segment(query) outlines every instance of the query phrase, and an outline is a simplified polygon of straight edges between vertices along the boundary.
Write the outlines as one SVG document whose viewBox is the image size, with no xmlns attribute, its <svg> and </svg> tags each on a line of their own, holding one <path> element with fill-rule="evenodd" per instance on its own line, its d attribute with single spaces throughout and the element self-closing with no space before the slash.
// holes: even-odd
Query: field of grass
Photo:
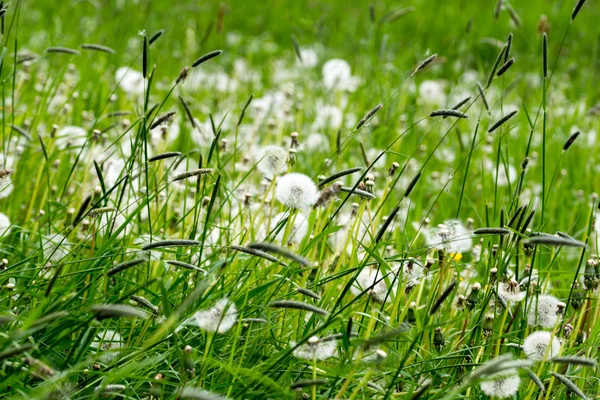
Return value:
<svg viewBox="0 0 600 400">
<path fill-rule="evenodd" d="M 600 8 L 594 0 L 538 0 L 290 1 L 15 0 L 1 3 L 0 119 L 0 398 L 55 399 L 119 398 L 134 399 L 532 399 L 599 398 L 600 286 L 598 169 L 599 92 Z"/>
</svg>

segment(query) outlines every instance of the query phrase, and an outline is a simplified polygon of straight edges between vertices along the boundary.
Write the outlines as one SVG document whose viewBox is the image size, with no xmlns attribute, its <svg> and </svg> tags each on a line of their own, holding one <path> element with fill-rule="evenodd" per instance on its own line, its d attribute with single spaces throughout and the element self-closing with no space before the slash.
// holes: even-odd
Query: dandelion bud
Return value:
<svg viewBox="0 0 600 400">
<path fill-rule="evenodd" d="M 249 205 L 252 198 L 252 194 L 247 192 L 245 193 L 244 194 L 243 204 L 246 206 L 248 206 Z"/>
<path fill-rule="evenodd" d="M 416 317 L 415 310 L 417 306 L 415 302 L 411 302 L 407 311 L 407 313 L 405 317 L 405 322 L 413 326 L 416 322 Z"/>
<path fill-rule="evenodd" d="M 296 161 L 296 155 L 297 151 L 295 148 L 291 148 L 289 149 L 288 150 L 288 163 L 290 166 L 294 166 Z"/>
<path fill-rule="evenodd" d="M 386 359 L 388 355 L 384 350 L 378 349 L 376 352 L 376 362 L 380 362 Z"/>
<path fill-rule="evenodd" d="M 481 287 L 481 286 L 477 281 L 476 283 L 472 285 L 471 290 L 467 297 L 466 302 L 466 306 L 469 310 L 473 310 L 479 301 L 479 294 Z"/>
<path fill-rule="evenodd" d="M 178 76 L 176 80 L 176 84 L 178 84 L 185 81 L 187 78 L 191 67 L 185 66 L 181 71 Z"/>
<path fill-rule="evenodd" d="M 558 302 L 557 305 L 557 314 L 561 315 L 564 314 L 564 311 L 566 307 L 566 304 L 563 302 Z"/>
<path fill-rule="evenodd" d="M 573 286 L 573 295 L 571 299 L 571 304 L 575 310 L 579 310 L 583 304 L 583 303 L 585 299 L 585 295 L 584 291 L 580 288 L 579 282 L 575 282 Z"/>
<path fill-rule="evenodd" d="M 492 247 L 492 253 L 491 251 L 492 257 L 496 257 L 498 250 L 499 246 L 496 244 L 495 243 Z"/>
<path fill-rule="evenodd" d="M 226 152 L 228 148 L 228 143 L 229 143 L 228 139 L 222 139 L 221 142 L 220 147 L 221 151 Z"/>
<path fill-rule="evenodd" d="M 483 326 L 482 327 L 484 336 L 488 337 L 492 334 L 494 325 L 494 314 L 489 313 L 484 316 L 483 322 Z"/>
<path fill-rule="evenodd" d="M 435 348 L 439 351 L 442 350 L 445 345 L 445 340 L 441 327 L 440 329 L 439 327 L 435 329 L 433 340 L 433 344 Z"/>
<path fill-rule="evenodd" d="M 566 324 L 563 328 L 563 335 L 565 338 L 569 338 L 572 333 L 574 329 L 574 327 L 570 324 Z"/>
<path fill-rule="evenodd" d="M 494 268 L 490 269 L 490 283 L 491 283 L 495 282 L 497 278 L 497 274 L 498 270 L 496 267 L 492 267 Z"/>
<path fill-rule="evenodd" d="M 290 134 L 291 140 L 291 148 L 293 149 L 297 149 L 299 146 L 298 136 L 299 136 L 298 132 L 293 132 Z"/>
<path fill-rule="evenodd" d="M 99 371 L 101 368 L 99 363 L 94 363 L 92 367 L 92 370 L 97 371 Z"/>
<path fill-rule="evenodd" d="M 372 180 L 367 180 L 365 183 L 365 190 L 370 193 L 373 193 L 374 181 Z"/>
<path fill-rule="evenodd" d="M 399 163 L 395 162 L 393 162 L 388 172 L 389 177 L 391 177 L 395 174 L 396 170 L 400 167 Z"/>
<path fill-rule="evenodd" d="M 457 308 L 461 311 L 464 311 L 466 308 L 466 297 L 462 295 L 458 295 L 456 304 Z"/>
<path fill-rule="evenodd" d="M 584 282 L 585 286 L 588 291 L 592 291 L 598 288 L 599 281 L 596 274 L 596 262 L 591 259 L 587 261 L 585 270 L 584 275 Z"/>
<path fill-rule="evenodd" d="M 202 200 L 202 204 L 201 202 L 202 207 L 207 207 L 210 202 L 211 198 L 208 196 L 204 196 Z"/>
<path fill-rule="evenodd" d="M 50 136 L 52 138 L 54 138 L 59 128 L 59 126 L 55 124 L 53 124 L 51 129 Z"/>
<path fill-rule="evenodd" d="M 194 362 L 192 358 L 193 349 L 191 346 L 187 345 L 183 349 L 184 366 L 186 370 L 189 374 L 194 374 L 195 370 Z"/>
</svg>

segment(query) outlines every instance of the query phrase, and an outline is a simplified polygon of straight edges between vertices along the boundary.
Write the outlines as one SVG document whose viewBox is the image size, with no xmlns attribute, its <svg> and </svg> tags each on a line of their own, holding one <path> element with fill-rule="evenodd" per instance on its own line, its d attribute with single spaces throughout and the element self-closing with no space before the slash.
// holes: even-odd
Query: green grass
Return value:
<svg viewBox="0 0 600 400">
<path fill-rule="evenodd" d="M 596 359 L 600 342 L 596 215 L 598 115 L 588 112 L 598 101 L 598 5 L 588 0 L 572 23 L 573 1 L 512 3 L 516 18 L 504 8 L 495 19 L 495 1 L 296 1 L 68 1 L 12 1 L 2 19 L 0 196 L 0 398 L 170 398 L 293 399 L 488 398 L 479 383 L 498 356 L 513 356 L 521 382 L 512 399 L 567 398 L 575 385 L 590 399 L 600 396 Z M 285 172 L 302 172 L 316 182 L 350 168 L 360 168 L 318 188 L 329 196 L 323 205 L 299 211 L 287 209 L 277 198 L 277 186 Z M 562 341 L 560 356 L 577 356 L 584 365 L 546 361 L 530 364 L 520 346 L 533 331 L 547 330 Z M 356 90 L 330 89 L 324 83 L 322 65 L 336 57 L 348 61 Z M 551 294 L 564 303 L 564 313 L 544 329 L 529 325 L 528 313 L 536 313 L 539 294 Z M 257 167 L 263 147 L 277 145 L 287 154 L 283 169 L 272 181 L 264 178 Z M 120 66 L 147 73 L 140 94 L 133 94 L 115 75 Z M 508 57 L 516 61 L 500 78 L 493 75 L 494 63 L 510 33 L 514 34 Z M 229 312 L 215 332 L 206 331 L 202 312 L 218 304 Z M 512 278 L 520 282 L 525 299 L 507 304 L 496 295 Z M 299 67 L 294 42 L 318 55 L 315 67 Z M 432 111 L 450 108 L 470 96 L 460 109 L 470 118 L 430 117 Z M 176 82 L 197 59 L 217 49 L 224 52 L 190 70 L 187 82 Z M 455 225 L 461 234 L 436 245 L 431 236 Z M 541 30 L 548 32 L 548 77 L 543 76 Z M 298 353 L 316 340 L 324 349 L 303 359 Z M 163 133 L 150 127 L 173 110 Z M 513 110 L 520 111 L 491 133 L 490 127 Z M 562 242 L 549 243 L 543 234 L 562 233 Z M 415 74 L 415 68 L 434 53 L 438 58 Z M 80 47 L 90 43 L 109 47 L 114 53 Z M 582 132 L 566 151 L 562 148 L 575 130 Z M 174 177 L 200 168 L 205 169 L 181 180 Z M 165 31 L 154 43 L 143 44 L 160 30 Z M 489 110 L 485 106 L 476 82 L 481 82 Z M 359 124 L 379 104 L 384 107 Z M 543 30 L 542 14 L 551 25 Z"/>
</svg>

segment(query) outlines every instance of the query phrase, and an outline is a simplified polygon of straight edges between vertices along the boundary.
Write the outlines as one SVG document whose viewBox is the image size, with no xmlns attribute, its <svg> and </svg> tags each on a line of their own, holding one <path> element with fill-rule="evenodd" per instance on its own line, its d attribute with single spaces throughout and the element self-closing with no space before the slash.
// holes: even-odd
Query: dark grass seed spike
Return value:
<svg viewBox="0 0 600 400">
<path fill-rule="evenodd" d="M 159 126 L 165 122 L 167 122 L 171 120 L 172 118 L 176 113 L 176 111 L 171 111 L 167 113 L 158 118 L 157 119 L 150 127 L 150 129 L 153 129 Z"/>
<path fill-rule="evenodd" d="M 320 296 L 316 293 L 310 290 L 305 288 L 299 287 L 300 288 L 296 288 L 296 291 L 301 294 L 319 301 L 321 300 L 321 296 Z"/>
<path fill-rule="evenodd" d="M 378 335 L 372 337 L 361 342 L 364 349 L 373 346 L 386 342 L 392 339 L 405 332 L 407 332 L 412 328 L 408 325 L 403 323 L 398 326 L 388 330 Z"/>
<path fill-rule="evenodd" d="M 153 304 L 147 299 L 141 296 L 132 295 L 130 298 L 137 304 L 142 307 L 146 308 L 152 312 L 152 314 L 157 315 L 159 314 L 159 308 Z"/>
<path fill-rule="evenodd" d="M 176 176 L 172 179 L 172 182 L 183 180 L 191 177 L 195 177 L 203 175 L 207 175 L 212 173 L 215 171 L 211 168 L 199 168 L 197 169 L 188 171 L 183 173 Z"/>
<path fill-rule="evenodd" d="M 111 276 L 130 268 L 144 263 L 148 261 L 147 259 L 139 258 L 141 259 L 136 259 L 128 261 L 118 264 L 113 267 L 107 272 L 107 276 Z"/>
<path fill-rule="evenodd" d="M 321 187 L 342 177 L 357 172 L 362 171 L 362 167 L 355 167 L 347 169 L 346 169 L 333 174 L 318 183 L 318 187 Z"/>
<path fill-rule="evenodd" d="M 453 105 L 452 110 L 457 110 L 469 101 L 470 101 L 471 97 L 469 96 L 462 100 L 454 106 Z M 449 116 L 443 116 L 443 119 L 445 119 Z"/>
<path fill-rule="evenodd" d="M 504 228 L 480 228 L 473 231 L 473 234 L 478 235 L 508 235 L 512 233 L 512 231 L 508 229 Z"/>
<path fill-rule="evenodd" d="M 148 42 L 149 45 L 151 45 L 163 35 L 164 31 L 165 30 L 161 29 L 153 35 L 151 37 Z"/>
<path fill-rule="evenodd" d="M 405 198 L 408 197 L 416 185 L 420 178 L 422 174 L 422 173 L 420 170 L 419 172 L 412 180 L 409 184 L 405 192 L 403 197 Z"/>
<path fill-rule="evenodd" d="M 431 385 L 431 380 L 427 380 L 424 384 L 423 383 L 415 393 L 414 391 L 414 395 L 411 398 L 411 400 L 416 400 L 421 398 L 430 387 Z"/>
<path fill-rule="evenodd" d="M 32 140 L 32 138 L 30 134 L 24 129 L 15 125 L 10 125 L 11 129 L 24 137 L 30 141 Z"/>
<path fill-rule="evenodd" d="M 303 64 L 303 60 L 301 55 L 299 42 L 294 34 L 292 34 L 291 37 L 292 43 L 297 57 L 301 64 L 302 62 Z"/>
<path fill-rule="evenodd" d="M 545 386 L 541 380 L 532 370 L 528 368 L 524 368 L 528 375 L 530 380 L 543 392 L 547 391 L 546 390 Z"/>
<path fill-rule="evenodd" d="M 573 22 L 581 10 L 586 0 L 578 0 L 572 12 L 571 17 L 571 23 Z"/>
<path fill-rule="evenodd" d="M 564 151 L 568 150 L 575 141 L 580 134 L 580 131 L 576 131 L 568 138 L 563 147 L 563 151 Z"/>
<path fill-rule="evenodd" d="M 375 195 L 366 191 L 357 188 L 345 187 L 340 187 L 340 191 L 342 191 L 351 194 L 357 195 L 364 198 L 371 199 L 376 199 Z"/>
<path fill-rule="evenodd" d="M 480 83 L 478 81 L 477 83 L 478 91 L 483 103 L 486 110 L 487 111 L 489 112 L 490 111 L 488 102 L 484 92 L 484 90 Z"/>
<path fill-rule="evenodd" d="M 509 57 L 510 57 L 510 52 L 512 47 L 513 35 L 511 31 L 508 36 L 507 38 L 506 45 L 507 48 L 504 57 L 504 62 L 507 62 Z"/>
<path fill-rule="evenodd" d="M 0 361 L 13 357 L 18 356 L 26 352 L 30 352 L 35 349 L 35 346 L 31 344 L 26 344 L 21 346 L 17 347 L 10 348 L 1 352 L 0 353 Z"/>
<path fill-rule="evenodd" d="M 217 50 L 206 54 L 199 58 L 193 63 L 192 64 L 192 68 L 194 68 L 209 60 L 210 60 L 222 54 L 222 50 Z"/>
<path fill-rule="evenodd" d="M 378 231 L 375 237 L 375 243 L 379 243 L 383 237 L 386 231 L 394 220 L 396 215 L 399 211 L 400 207 L 398 204 L 387 217 L 386 219 Z"/>
<path fill-rule="evenodd" d="M 248 100 L 245 104 L 240 115 L 237 126 L 239 127 L 241 125 L 244 118 L 245 114 L 253 99 L 253 94 L 251 94 Z"/>
<path fill-rule="evenodd" d="M 153 162 L 161 160 L 170 158 L 182 156 L 180 152 L 165 152 L 149 158 L 148 162 Z"/>
<path fill-rule="evenodd" d="M 496 74 L 496 72 L 502 60 L 503 60 L 504 54 L 506 52 L 507 46 L 505 45 L 500 51 L 496 59 L 489 76 L 488 75 L 488 80 L 485 88 L 489 88 Z"/>
<path fill-rule="evenodd" d="M 436 301 L 429 312 L 430 315 L 432 315 L 440 308 L 442 304 L 454 290 L 457 284 L 457 280 L 453 280 L 448 286 L 442 293 Z"/>
<path fill-rule="evenodd" d="M 268 307 L 273 308 L 278 308 L 295 309 L 307 311 L 327 316 L 329 315 L 329 312 L 319 307 L 309 304 L 302 302 L 290 300 L 282 300 L 280 301 L 275 301 L 268 304 Z"/>
<path fill-rule="evenodd" d="M 559 231 L 557 231 L 556 234 L 557 235 L 565 239 L 573 240 L 577 240 L 575 239 L 569 235 L 563 232 Z"/>
<path fill-rule="evenodd" d="M 490 133 L 494 132 L 497 129 L 519 112 L 515 110 L 506 115 L 499 120 L 490 127 L 487 132 Z"/>
<path fill-rule="evenodd" d="M 573 393 L 581 398 L 586 400 L 588 399 L 586 395 L 579 389 L 579 387 L 574 384 L 570 379 L 563 375 L 550 370 L 550 374 L 553 376 Z"/>
<path fill-rule="evenodd" d="M 78 211 L 74 220 L 73 221 L 73 226 L 77 225 L 83 217 L 92 199 L 92 195 L 88 195 L 83 201 Z"/>
<path fill-rule="evenodd" d="M 269 254 L 259 250 L 247 247 L 236 245 L 230 245 L 229 248 L 236 251 L 266 259 L 266 260 L 277 263 L 285 267 L 289 266 L 277 258 Z"/>
<path fill-rule="evenodd" d="M 437 58 L 437 54 L 433 54 L 418 65 L 415 69 L 411 76 L 413 76 L 424 69 L 430 64 Z"/>
<path fill-rule="evenodd" d="M 585 357 L 573 356 L 563 356 L 561 357 L 556 357 L 550 360 L 552 361 L 550 362 L 559 363 L 573 365 L 577 365 L 590 367 L 594 368 L 598 366 L 598 362 L 594 359 L 589 358 Z"/>
<path fill-rule="evenodd" d="M 497 76 L 500 77 L 514 64 L 514 58 L 510 58 L 499 68 L 497 72 Z"/>
<path fill-rule="evenodd" d="M 147 35 L 144 35 L 143 42 L 142 66 L 142 71 L 144 79 L 146 79 L 148 75 L 149 49 L 148 39 Z"/>
<path fill-rule="evenodd" d="M 542 48 L 543 68 L 543 75 L 546 80 L 548 73 L 548 44 L 547 35 L 544 31 L 543 38 Z"/>
<path fill-rule="evenodd" d="M 359 130 L 361 128 L 369 121 L 383 108 L 383 104 L 379 104 L 372 109 L 360 120 L 355 128 L 355 130 Z"/>
<path fill-rule="evenodd" d="M 79 47 L 86 50 L 90 50 L 114 54 L 116 53 L 115 50 L 109 47 L 97 44 L 83 44 Z"/>
<path fill-rule="evenodd" d="M 468 119 L 468 115 L 457 110 L 453 109 L 442 109 L 440 110 L 434 111 L 430 113 L 430 117 L 436 117 L 440 116 L 445 117 L 451 117 Z"/>
<path fill-rule="evenodd" d="M 206 273 L 206 271 L 192 264 L 176 260 L 167 260 L 166 263 L 174 266 L 199 272 Z"/>
<path fill-rule="evenodd" d="M 178 98 L 182 104 L 187 115 L 194 129 L 198 129 L 196 122 L 192 114 L 191 110 L 185 100 L 179 94 Z"/>
<path fill-rule="evenodd" d="M 282 256 L 297 262 L 307 267 L 311 267 L 311 263 L 305 258 L 299 255 L 275 245 L 268 243 L 252 243 L 246 247 L 266 252 L 278 254 Z"/>
<path fill-rule="evenodd" d="M 172 247 L 181 247 L 200 246 L 204 243 L 196 240 L 182 239 L 173 239 L 171 240 L 163 240 L 154 242 L 146 245 L 141 248 L 145 251 L 159 248 Z"/>
<path fill-rule="evenodd" d="M 571 239 L 567 239 L 562 237 L 551 235 L 540 235 L 532 237 L 528 240 L 528 243 L 536 245 L 560 246 L 585 248 L 587 247 L 586 243 L 577 240 Z"/>
<path fill-rule="evenodd" d="M 329 382 L 325 379 L 317 379 L 313 380 L 304 380 L 298 381 L 290 385 L 290 389 L 294 390 L 307 387 L 326 385 Z"/>
<path fill-rule="evenodd" d="M 50 47 L 46 49 L 47 54 L 48 53 L 59 53 L 73 55 L 80 55 L 79 51 L 75 49 L 64 47 Z"/>
<path fill-rule="evenodd" d="M 99 304 L 91 306 L 90 310 L 95 316 L 99 320 L 115 318 L 121 318 L 125 317 L 130 318 L 139 318 L 144 319 L 148 317 L 147 313 L 137 308 L 130 306 L 122 304 Z"/>
</svg>

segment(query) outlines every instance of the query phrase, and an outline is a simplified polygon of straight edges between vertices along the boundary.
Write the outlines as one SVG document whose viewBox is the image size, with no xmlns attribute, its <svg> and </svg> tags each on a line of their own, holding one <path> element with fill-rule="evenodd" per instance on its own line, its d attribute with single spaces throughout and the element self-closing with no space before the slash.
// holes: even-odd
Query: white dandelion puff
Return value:
<svg viewBox="0 0 600 400">
<path fill-rule="evenodd" d="M 356 87 L 358 82 L 357 78 L 356 78 L 351 75 L 351 67 L 345 60 L 339 59 L 331 59 L 324 64 L 322 70 L 324 86 L 328 89 L 333 89 L 353 91 Z"/>
<path fill-rule="evenodd" d="M 288 153 L 283 147 L 272 145 L 263 148 L 260 152 L 257 161 L 258 161 L 257 168 L 262 175 L 268 178 L 287 172 L 287 163 Z"/>
<path fill-rule="evenodd" d="M 11 225 L 9 217 L 2 213 L 0 213 L 0 237 L 7 233 Z"/>
<path fill-rule="evenodd" d="M 113 330 L 102 330 L 97 333 L 95 338 L 90 345 L 91 347 L 95 348 L 98 352 L 102 352 L 100 356 L 99 355 L 99 360 L 103 362 L 109 362 L 114 359 L 119 355 L 119 351 L 115 351 L 122 348 L 123 344 L 121 335 L 117 332 Z"/>
<path fill-rule="evenodd" d="M 356 296 L 360 295 L 363 291 L 367 290 L 374 300 L 379 303 L 383 303 L 388 292 L 388 289 L 384 279 L 384 274 L 379 269 L 366 267 L 362 270 L 357 277 L 355 283 L 351 288 L 351 292 Z"/>
<path fill-rule="evenodd" d="M 317 187 L 313 181 L 306 175 L 299 173 L 290 173 L 281 177 L 277 182 L 275 196 L 281 203 L 287 207 L 295 209 L 306 209 L 314 205 L 318 198 L 318 192 Z"/>
<path fill-rule="evenodd" d="M 63 126 L 56 134 L 56 138 L 55 143 L 56 147 L 62 150 L 69 149 L 75 150 L 80 148 L 85 145 L 87 138 L 87 132 L 84 128 L 77 126 Z"/>
<path fill-rule="evenodd" d="M 238 314 L 234 303 L 227 298 L 223 298 L 216 303 L 212 308 L 198 311 L 190 318 L 182 323 L 182 326 L 191 326 L 198 327 L 208 332 L 213 332 L 224 333 L 230 330 L 234 326 L 237 321 Z"/>
<path fill-rule="evenodd" d="M 488 396 L 496 398 L 510 398 L 518 391 L 521 381 L 520 377 L 517 374 L 517 370 L 512 369 L 504 371 L 491 375 L 488 380 L 481 382 L 480 385 L 481 390 Z"/>
<path fill-rule="evenodd" d="M 312 68 L 316 66 L 318 62 L 318 57 L 317 53 L 314 49 L 310 48 L 301 48 L 300 51 L 301 60 L 297 59 L 297 65 L 303 68 Z"/>
<path fill-rule="evenodd" d="M 121 89 L 128 94 L 136 96 L 143 95 L 145 87 L 145 84 L 143 74 L 140 72 L 132 69 L 128 67 L 119 67 L 115 73 L 115 79 L 118 83 Z"/>
<path fill-rule="evenodd" d="M 529 304 L 528 323 L 531 326 L 539 326 L 546 329 L 554 328 L 559 316 L 559 308 L 560 300 L 551 295 L 544 294 L 533 298 Z"/>
<path fill-rule="evenodd" d="M 44 237 L 42 240 L 42 246 L 44 258 L 52 262 L 58 262 L 64 258 L 69 255 L 69 251 L 70 243 L 63 235 L 59 234 L 55 234 L 49 237 Z"/>
<path fill-rule="evenodd" d="M 431 80 L 425 80 L 420 84 L 418 89 L 419 95 L 420 100 L 427 104 L 432 105 L 440 105 L 446 103 L 446 96 L 444 90 L 442 86 L 439 82 Z"/>
<path fill-rule="evenodd" d="M 501 298 L 507 302 L 519 302 L 523 300 L 526 295 L 526 291 L 521 291 L 520 284 L 515 280 L 513 279 L 508 282 L 504 283 L 500 283 L 498 289 L 498 294 Z"/>
<path fill-rule="evenodd" d="M 523 350 L 529 359 L 536 361 L 540 361 L 553 358 L 559 355 L 561 346 L 559 341 L 551 332 L 545 331 L 537 331 L 530 334 L 524 341 L 523 346 Z"/>
<path fill-rule="evenodd" d="M 448 220 L 434 228 L 428 228 L 424 230 L 425 239 L 427 246 L 444 250 L 450 253 L 465 253 L 471 250 L 472 246 L 472 235 L 459 220 Z"/>
<path fill-rule="evenodd" d="M 337 344 L 335 340 L 322 340 L 315 336 L 311 336 L 305 344 L 299 346 L 293 350 L 293 355 L 298 358 L 309 360 L 324 360 L 329 358 L 336 357 L 338 352 L 337 348 Z M 297 343 L 291 342 L 291 347 L 295 347 Z"/>
</svg>

